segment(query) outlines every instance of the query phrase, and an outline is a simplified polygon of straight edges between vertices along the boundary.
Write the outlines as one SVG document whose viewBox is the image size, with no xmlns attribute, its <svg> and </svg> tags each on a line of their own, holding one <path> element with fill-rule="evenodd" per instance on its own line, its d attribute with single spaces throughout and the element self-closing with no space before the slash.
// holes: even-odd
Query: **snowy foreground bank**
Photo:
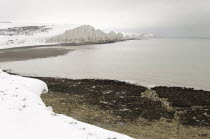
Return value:
<svg viewBox="0 0 210 139">
<path fill-rule="evenodd" d="M 74 119 L 60 114 L 56 114 L 49 108 L 45 106 L 40 97 L 41 93 L 47 93 L 47 85 L 43 82 L 39 80 L 16 76 L 7 74 L 0 70 L 0 124 L 0 132 L 1 130 L 0 138 L 5 139 L 41 139 L 129 139 L 130 137 L 117 133 L 84 123 L 78 121 Z"/>
</svg>

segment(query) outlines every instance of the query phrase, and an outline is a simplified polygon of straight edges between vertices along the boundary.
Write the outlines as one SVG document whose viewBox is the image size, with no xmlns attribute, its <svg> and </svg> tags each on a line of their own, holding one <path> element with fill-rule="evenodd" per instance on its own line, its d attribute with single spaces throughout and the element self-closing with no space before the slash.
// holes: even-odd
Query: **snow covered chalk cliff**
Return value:
<svg viewBox="0 0 210 139">
<path fill-rule="evenodd" d="M 56 36 L 55 36 L 47 40 L 47 43 L 99 43 L 123 40 L 124 38 L 122 33 L 118 33 L 112 32 L 108 33 L 108 34 L 100 30 L 97 30 L 93 27 L 89 25 L 83 25 L 85 26 L 81 26 L 74 29 L 65 31 L 66 32 L 60 35 Z"/>
<path fill-rule="evenodd" d="M 89 25 L 85 25 L 79 26 L 81 25 L 63 24 L 52 24 L 30 23 L 1 23 L 0 21 L 0 49 L 19 47 L 31 46 L 42 45 L 52 45 L 62 43 L 106 43 L 119 41 L 124 40 L 140 39 L 145 38 L 152 37 L 151 33 L 150 35 L 146 34 L 120 33 L 116 33 L 112 31 L 108 33 L 106 33 L 103 31 L 96 29 L 93 27 Z"/>
<path fill-rule="evenodd" d="M 40 80 L 22 77 L 8 74 L 0 70 L 0 124 L 0 132 L 1 130 L 0 138 L 5 139 L 67 139 L 130 139 L 130 137 L 94 126 L 78 121 L 70 117 L 54 113 L 50 107 L 46 107 L 39 96 L 43 93 L 47 93 L 48 89 L 46 84 Z"/>
</svg>

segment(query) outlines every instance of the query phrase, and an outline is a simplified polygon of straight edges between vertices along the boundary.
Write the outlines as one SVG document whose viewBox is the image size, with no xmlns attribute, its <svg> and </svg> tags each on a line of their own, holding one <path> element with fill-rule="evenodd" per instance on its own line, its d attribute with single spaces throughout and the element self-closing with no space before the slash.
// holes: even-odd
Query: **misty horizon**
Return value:
<svg viewBox="0 0 210 139">
<path fill-rule="evenodd" d="M 80 0 L 76 1 L 68 0 L 35 0 L 30 0 L 26 1 L 22 0 L 0 0 L 0 21 L 13 22 L 33 22 L 46 23 L 69 24 L 86 24 L 91 25 L 97 28 L 114 30 L 123 32 L 136 33 L 151 33 L 158 37 L 210 37 L 210 17 L 209 19 L 210 11 L 210 1 L 206 0 L 198 1 L 200 0 L 191 0 L 179 1 L 171 0 L 170 2 L 167 0 L 158 0 L 154 1 L 150 0 L 133 0 L 132 2 L 127 0 L 122 1 L 118 0 L 111 1 L 111 0 L 103 1 L 105 0 L 94 0 L 84 1 Z"/>
</svg>

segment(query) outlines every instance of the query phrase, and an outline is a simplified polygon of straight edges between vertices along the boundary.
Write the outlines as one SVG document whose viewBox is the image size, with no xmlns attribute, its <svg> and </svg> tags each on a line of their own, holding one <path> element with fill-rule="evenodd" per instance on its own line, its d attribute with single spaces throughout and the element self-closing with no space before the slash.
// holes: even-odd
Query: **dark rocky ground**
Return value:
<svg viewBox="0 0 210 139">
<path fill-rule="evenodd" d="M 84 97 L 86 102 L 90 104 L 98 107 L 104 110 L 111 110 L 116 117 L 121 117 L 121 121 L 134 121 L 141 116 L 143 118 L 151 121 L 158 120 L 162 117 L 169 119 L 173 119 L 174 115 L 174 111 L 167 110 L 163 105 L 161 101 L 153 101 L 148 98 L 140 96 L 147 90 L 147 88 L 131 84 L 128 84 L 124 82 L 109 80 L 91 80 L 87 79 L 79 80 L 59 79 L 53 78 L 39 78 L 47 83 L 50 90 L 54 92 L 68 93 L 72 95 L 80 95 Z"/>
<path fill-rule="evenodd" d="M 148 89 L 142 86 L 127 83 L 118 81 L 110 80 L 91 80 L 87 79 L 79 80 L 48 78 L 41 77 L 43 78 L 39 78 L 47 83 L 50 91 L 56 92 L 67 93 L 77 95 L 83 95 L 87 103 L 91 105 L 97 106 L 101 109 L 106 110 L 112 110 L 114 115 L 121 117 L 122 120 L 128 121 L 134 121 L 140 117 L 152 121 L 159 120 L 164 117 L 170 121 L 174 118 L 175 112 L 179 112 L 179 119 L 182 124 L 190 125 L 195 126 L 210 126 L 210 92 L 208 91 L 189 89 L 191 88 L 167 87 L 154 87 L 150 93 L 154 93 L 156 92 L 159 98 L 165 98 L 169 104 L 170 109 L 165 106 L 164 101 L 160 99 L 155 100 L 150 97 L 143 96 L 143 94 Z"/>
<path fill-rule="evenodd" d="M 48 94 L 42 95 L 42 99 L 48 106 L 52 106 L 54 110 L 60 113 L 68 115 L 82 121 L 97 125 L 98 126 L 126 134 L 136 138 L 168 138 L 169 135 L 172 138 L 210 138 L 210 92 L 206 91 L 175 87 L 155 87 L 150 90 L 142 86 L 111 80 L 91 80 L 87 79 L 77 80 L 53 78 L 38 77 L 42 80 L 46 82 L 50 90 Z"/>
<path fill-rule="evenodd" d="M 160 98 L 166 98 L 169 103 L 170 101 L 172 108 L 173 106 L 175 110 L 179 112 L 179 118 L 181 123 L 186 125 L 201 126 L 210 126 L 210 92 L 208 91 L 199 90 L 195 90 L 191 88 L 168 87 L 154 87 L 156 88 L 152 88 L 152 90 L 155 90 Z"/>
<path fill-rule="evenodd" d="M 46 26 L 24 26 L 22 27 L 13 27 L 5 29 L 0 29 L 0 35 L 10 36 L 19 35 L 32 35 L 38 32 L 47 32 L 53 28 L 49 28 Z"/>
<path fill-rule="evenodd" d="M 159 139 L 166 138 L 210 138 L 210 91 L 196 90 L 188 88 L 170 87 L 156 87 L 149 89 L 142 86 L 127 83 L 119 81 L 109 80 L 104 80 L 84 79 L 78 80 L 43 77 L 33 77 L 39 79 L 40 79 L 47 83 L 50 92 L 42 95 L 42 99 L 47 106 L 51 106 L 55 112 L 70 116 L 81 121 L 126 134 L 136 138 L 155 138 Z"/>
</svg>

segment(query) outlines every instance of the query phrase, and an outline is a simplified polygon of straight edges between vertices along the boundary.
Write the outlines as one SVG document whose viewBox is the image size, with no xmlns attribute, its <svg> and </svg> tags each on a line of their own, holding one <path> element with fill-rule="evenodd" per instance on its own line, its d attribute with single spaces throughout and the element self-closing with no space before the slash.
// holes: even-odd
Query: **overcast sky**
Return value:
<svg viewBox="0 0 210 139">
<path fill-rule="evenodd" d="M 58 23 L 81 24 L 89 24 L 94 26 L 98 28 L 109 28 L 121 31 L 134 32 L 150 32 L 160 36 L 202 36 L 206 37 L 210 36 L 210 0 L 0 0 L 0 20 L 3 20 L 15 22 L 39 22 Z"/>
</svg>

